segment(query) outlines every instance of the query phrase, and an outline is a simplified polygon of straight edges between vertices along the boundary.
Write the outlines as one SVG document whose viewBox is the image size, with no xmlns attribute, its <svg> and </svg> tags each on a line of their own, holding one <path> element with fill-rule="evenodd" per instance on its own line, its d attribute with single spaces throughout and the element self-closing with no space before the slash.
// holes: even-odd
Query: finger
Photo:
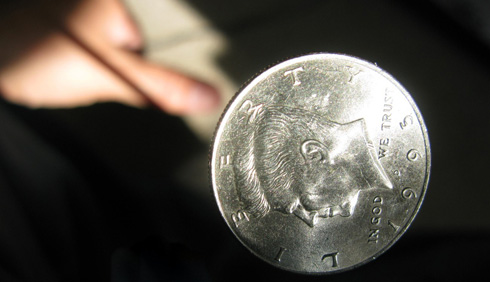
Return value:
<svg viewBox="0 0 490 282">
<path fill-rule="evenodd" d="M 112 22 L 119 23 L 118 26 L 114 25 L 111 30 L 115 34 L 108 37 L 113 38 L 125 38 L 121 42 L 134 45 L 139 40 L 129 34 L 134 34 L 135 27 L 129 15 L 117 0 L 104 0 L 100 1 L 86 0 L 83 8 L 76 11 L 74 15 L 69 17 L 67 24 L 67 33 L 72 36 L 75 41 L 105 65 L 125 82 L 134 89 L 136 93 L 142 95 L 153 104 L 161 109 L 174 114 L 189 114 L 209 111 L 216 108 L 219 104 L 220 97 L 216 89 L 206 84 L 173 71 L 161 67 L 147 61 L 136 54 L 117 48 L 100 38 L 100 34 L 93 31 L 97 26 L 110 27 Z M 107 21 L 110 19 L 121 19 L 118 21 Z"/>
<path fill-rule="evenodd" d="M 77 36 L 82 36 L 85 40 L 87 36 L 95 38 L 99 41 L 112 46 L 135 51 L 141 50 L 143 43 L 143 39 L 136 24 L 122 2 L 118 0 L 83 0 L 70 14 L 66 19 L 66 23 Z"/>
<path fill-rule="evenodd" d="M 131 105 L 140 106 L 144 104 L 144 98 L 126 84 L 122 83 L 121 79 L 102 65 L 85 51 L 62 34 L 54 33 L 33 47 L 20 58 L 0 70 L 0 90 L 5 98 L 13 102 L 33 107 L 69 107 L 87 105 L 103 101 L 117 101 Z"/>
<path fill-rule="evenodd" d="M 142 60 L 136 64 L 133 72 L 127 74 L 145 94 L 154 105 L 169 113 L 176 114 L 189 114 L 209 112 L 216 109 L 220 103 L 220 96 L 217 90 L 212 86 L 176 72 Z"/>
<path fill-rule="evenodd" d="M 95 51 L 88 44 L 70 34 L 65 32 L 66 36 L 79 47 L 98 61 L 101 66 L 110 71 L 124 84 L 128 86 L 138 95 L 149 103 L 165 111 L 175 114 L 190 114 L 208 111 L 216 108 L 219 104 L 220 97 L 216 89 L 208 85 L 173 71 L 163 68 L 144 59 L 138 55 L 128 51 L 111 48 L 106 45 L 98 45 L 97 40 L 92 44 L 98 47 Z M 117 93 L 113 93 L 117 101 Z"/>
</svg>

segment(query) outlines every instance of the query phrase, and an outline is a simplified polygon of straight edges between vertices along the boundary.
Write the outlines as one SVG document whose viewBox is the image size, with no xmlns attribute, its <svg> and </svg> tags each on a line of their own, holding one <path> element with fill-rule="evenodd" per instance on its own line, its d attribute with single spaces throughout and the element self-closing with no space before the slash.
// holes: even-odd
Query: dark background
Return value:
<svg viewBox="0 0 490 282">
<path fill-rule="evenodd" d="M 79 279 L 95 281 L 94 277 L 106 277 L 110 268 L 113 281 L 410 281 L 417 279 L 436 281 L 456 281 L 485 276 L 490 254 L 490 187 L 488 183 L 490 86 L 490 11 L 488 1 L 365 1 L 263 0 L 259 1 L 187 0 L 226 35 L 231 44 L 229 52 L 215 59 L 237 83 L 242 83 L 266 67 L 286 58 L 312 52 L 327 52 L 348 54 L 373 62 L 394 76 L 411 94 L 422 114 L 428 129 L 432 152 L 432 168 L 428 191 L 421 209 L 412 226 L 397 244 L 375 261 L 345 273 L 323 276 L 310 276 L 290 273 L 271 266 L 250 254 L 233 236 L 222 219 L 208 184 L 207 173 L 208 144 L 201 143 L 178 118 L 167 116 L 153 109 L 142 110 L 111 103 L 82 108 L 59 110 L 32 110 L 2 102 L 2 106 L 44 144 L 70 163 L 69 170 L 77 173 L 73 179 L 81 178 L 80 189 L 69 188 L 70 220 L 74 225 L 68 245 L 76 245 L 77 252 L 64 254 L 73 260 L 68 271 L 58 253 L 55 257 L 48 251 L 47 258 L 69 278 L 71 270 L 76 269 Z M 55 216 L 46 221 L 39 215 L 37 231 L 48 248 L 57 248 L 63 244 L 42 236 L 48 228 L 44 221 L 60 225 L 66 224 Z M 38 187 L 49 190 L 50 184 L 39 182 Z M 44 168 L 33 173 L 42 179 Z"/>
</svg>

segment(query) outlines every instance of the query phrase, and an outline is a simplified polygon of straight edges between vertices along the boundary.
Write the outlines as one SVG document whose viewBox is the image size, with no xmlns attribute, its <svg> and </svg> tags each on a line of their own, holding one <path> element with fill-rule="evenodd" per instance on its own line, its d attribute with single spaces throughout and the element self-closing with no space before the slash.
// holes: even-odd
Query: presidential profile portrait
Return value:
<svg viewBox="0 0 490 282">
<path fill-rule="evenodd" d="M 319 114 L 301 109 L 283 106 L 256 106 L 252 116 L 244 114 L 241 122 L 247 124 L 247 129 L 238 133 L 245 144 L 236 150 L 234 158 L 236 162 L 234 168 L 235 188 L 244 211 L 256 218 L 261 218 L 272 212 L 279 212 L 298 218 L 312 228 L 321 220 L 334 217 L 349 217 L 354 214 L 360 190 L 368 189 L 392 189 L 393 186 L 377 157 L 376 151 L 368 136 L 364 119 L 359 119 L 344 123 L 337 123 Z"/>
</svg>

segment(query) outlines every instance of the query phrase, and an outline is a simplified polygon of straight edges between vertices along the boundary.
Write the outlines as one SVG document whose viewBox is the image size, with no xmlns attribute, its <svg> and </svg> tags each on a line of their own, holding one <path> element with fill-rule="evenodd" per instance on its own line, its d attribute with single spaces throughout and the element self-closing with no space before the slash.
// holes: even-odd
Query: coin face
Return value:
<svg viewBox="0 0 490 282">
<path fill-rule="evenodd" d="M 303 273 L 327 273 L 347 270 L 373 260 L 389 248 L 405 232 L 417 213 L 426 192 L 430 167 L 430 150 L 427 131 L 419 111 L 407 91 L 391 76 L 373 64 L 349 56 L 333 54 L 314 54 L 288 60 L 267 70 L 248 83 L 230 102 L 218 125 L 213 142 L 210 163 L 211 182 L 221 214 L 237 238 L 258 257 L 280 268 Z"/>
</svg>

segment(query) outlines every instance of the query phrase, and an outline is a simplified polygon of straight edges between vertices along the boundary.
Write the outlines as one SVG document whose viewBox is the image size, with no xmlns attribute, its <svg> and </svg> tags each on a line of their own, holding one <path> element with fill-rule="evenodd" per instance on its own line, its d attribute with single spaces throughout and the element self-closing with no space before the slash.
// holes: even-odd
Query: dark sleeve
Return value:
<svg viewBox="0 0 490 282">
<path fill-rule="evenodd" d="M 93 276 L 108 277 L 110 248 L 104 226 L 104 216 L 90 192 L 91 188 L 77 169 L 68 159 L 21 120 L 17 119 L 14 113 L 5 104 L 0 104 L 0 274 L 0 281 L 84 281 Z"/>
<path fill-rule="evenodd" d="M 197 155 L 198 168 L 184 164 L 201 150 L 199 143 L 188 134 L 180 119 L 166 116 L 156 111 L 143 111 L 114 104 L 94 106 L 88 108 L 67 110 L 67 116 L 47 110 L 32 110 L 0 101 L 0 281 L 144 281 L 146 276 L 158 277 L 159 281 L 201 281 L 206 272 L 205 267 L 221 255 L 221 250 L 228 249 L 222 235 L 227 234 L 227 241 L 230 237 L 215 206 L 214 199 L 207 187 L 206 168 L 206 153 Z M 189 176 L 189 170 L 199 171 L 204 177 Z M 67 120 L 83 120 L 81 125 L 70 124 Z M 94 140 L 107 145 L 94 146 Z M 183 183 L 196 182 L 195 186 Z M 221 268 L 221 262 L 215 266 Z"/>
</svg>

